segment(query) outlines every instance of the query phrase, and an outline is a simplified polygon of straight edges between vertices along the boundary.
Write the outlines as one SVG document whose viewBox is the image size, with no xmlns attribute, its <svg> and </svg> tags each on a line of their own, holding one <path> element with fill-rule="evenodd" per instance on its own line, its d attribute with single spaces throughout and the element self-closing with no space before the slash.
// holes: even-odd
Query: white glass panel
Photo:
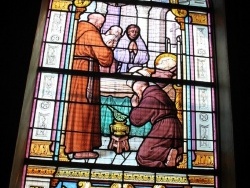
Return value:
<svg viewBox="0 0 250 188">
<path fill-rule="evenodd" d="M 37 107 L 36 111 L 34 127 L 35 127 L 33 131 L 33 139 L 37 139 L 48 140 L 51 138 L 51 133 L 54 108 L 54 102 L 50 101 L 39 100 L 37 103 Z"/>
<path fill-rule="evenodd" d="M 198 81 L 205 81 L 209 82 L 210 80 L 210 73 L 211 75 L 210 71 L 209 60 L 208 58 L 196 57 L 195 60 L 195 80 Z"/>
<path fill-rule="evenodd" d="M 50 179 L 46 178 L 37 178 L 27 177 L 26 184 L 25 183 L 25 188 L 34 188 L 38 187 L 41 188 L 39 187 L 46 188 L 50 188 Z"/>
<path fill-rule="evenodd" d="M 40 88 L 38 96 L 39 98 L 50 99 L 55 99 L 56 92 L 56 88 L 57 84 L 58 76 L 57 74 L 47 73 L 42 73 L 41 75 L 41 79 Z"/>
<path fill-rule="evenodd" d="M 208 28 L 205 26 L 195 25 L 193 26 L 194 40 L 194 54 L 198 56 L 204 56 L 208 57 L 209 55 L 209 51 L 208 34 Z"/>
<path fill-rule="evenodd" d="M 196 86 L 195 89 L 195 98 L 196 110 L 199 111 L 210 111 L 212 110 L 211 105 L 211 89 L 209 88 L 204 87 L 200 87 Z"/>
<path fill-rule="evenodd" d="M 213 140 L 212 142 L 213 136 L 212 119 L 212 115 L 209 113 L 196 113 L 196 136 L 198 140 L 197 141 L 197 148 L 198 150 L 213 151 Z"/>
<path fill-rule="evenodd" d="M 59 68 L 60 62 L 60 58 L 62 46 L 61 44 L 53 44 L 47 43 L 45 47 L 45 51 L 44 55 L 43 66 L 44 67 Z"/>
<path fill-rule="evenodd" d="M 58 12 L 52 11 L 51 13 L 51 17 L 49 25 L 48 33 L 46 41 L 47 40 L 49 42 L 62 42 L 63 40 L 64 32 L 65 28 L 66 14 L 65 12 Z"/>
</svg>

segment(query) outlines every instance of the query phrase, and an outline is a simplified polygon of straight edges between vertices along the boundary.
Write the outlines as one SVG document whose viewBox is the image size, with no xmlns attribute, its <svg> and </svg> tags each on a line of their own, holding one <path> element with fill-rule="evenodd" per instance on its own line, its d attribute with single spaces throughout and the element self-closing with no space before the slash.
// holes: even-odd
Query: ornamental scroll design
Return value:
<svg viewBox="0 0 250 188">
<path fill-rule="evenodd" d="M 166 175 L 162 174 L 157 174 L 156 178 L 156 182 L 162 184 L 160 183 L 169 184 L 187 184 L 188 186 L 188 179 L 186 175 L 172 175 L 164 174 Z"/>
<path fill-rule="evenodd" d="M 189 15 L 192 19 L 192 23 L 194 23 L 204 25 L 208 25 L 208 20 L 207 15 L 198 13 L 189 13 Z"/>
<path fill-rule="evenodd" d="M 32 176 L 36 176 L 49 177 L 53 177 L 54 174 L 56 170 L 56 167 L 39 166 L 29 165 L 27 169 L 27 175 Z"/>
<path fill-rule="evenodd" d="M 208 175 L 203 176 L 203 175 L 172 174 L 164 173 L 156 173 L 156 176 L 154 180 L 153 173 L 137 172 L 132 172 L 126 171 L 128 172 L 117 171 L 113 177 L 114 178 L 109 180 L 112 182 L 117 181 L 111 184 L 111 188 L 133 188 L 135 187 L 132 182 L 135 182 L 143 184 L 151 185 L 155 188 L 165 188 L 165 185 L 169 184 L 173 185 L 176 184 L 180 185 L 180 184 L 188 186 L 189 185 L 205 185 L 214 186 L 214 176 Z M 100 177 L 105 176 L 112 176 L 112 171 L 108 170 L 108 171 L 93 169 L 91 170 L 95 171 L 95 177 L 93 177 L 93 173 L 88 169 L 80 168 L 70 168 L 54 167 L 35 165 L 29 165 L 27 169 L 27 176 L 48 177 L 52 178 L 50 183 L 53 187 L 62 179 L 66 180 L 67 179 L 74 179 L 79 182 L 77 183 L 79 188 L 93 188 L 91 182 L 96 180 L 96 176 Z M 123 172 L 124 174 L 124 178 L 123 183 L 116 182 L 122 180 Z M 116 179 L 117 175 L 119 176 L 121 180 Z"/>
<path fill-rule="evenodd" d="M 107 180 L 122 181 L 122 179 L 123 175 L 121 171 L 117 171 L 101 170 L 92 170 L 91 174 L 91 178 L 93 179 L 100 180 Z"/>
<path fill-rule="evenodd" d="M 57 10 L 66 10 L 64 11 L 68 10 L 68 7 L 71 3 L 72 5 L 72 0 L 54 0 L 52 4 L 52 9 Z"/>
<path fill-rule="evenodd" d="M 194 166 L 199 167 L 214 167 L 214 159 L 213 152 L 196 151 L 195 151 L 195 155 L 196 157 L 194 162 L 193 163 Z"/>
<path fill-rule="evenodd" d="M 50 141 L 37 141 L 33 140 L 31 144 L 30 155 L 30 156 L 34 156 L 45 157 L 51 158 L 53 154 L 50 150 L 50 145 L 53 143 Z"/>
<path fill-rule="evenodd" d="M 83 187 L 87 184 L 87 181 L 82 181 L 82 179 L 86 179 L 87 180 L 90 176 L 92 181 L 93 180 L 103 180 L 118 181 L 122 181 L 123 179 L 123 174 L 124 176 L 124 181 L 127 182 L 136 182 L 145 183 L 156 184 L 154 183 L 160 184 L 164 184 L 168 183 L 175 184 L 188 184 L 187 177 L 186 175 L 171 175 L 167 174 L 157 173 L 156 179 L 156 183 L 154 173 L 136 172 L 126 172 L 118 171 L 114 171 L 114 172 L 106 170 L 98 170 L 94 169 L 93 168 L 91 172 L 87 169 L 59 168 L 55 175 L 58 178 L 68 178 L 81 179 L 81 183 Z M 115 187 L 115 183 L 113 186 Z"/>
<path fill-rule="evenodd" d="M 90 173 L 89 169 L 82 169 L 66 168 L 58 168 L 57 173 L 56 171 L 55 177 L 60 178 L 71 178 L 88 179 L 90 174 Z"/>
<path fill-rule="evenodd" d="M 203 176 L 191 175 L 190 174 L 189 179 L 191 185 L 200 184 L 198 185 L 202 184 L 205 185 L 209 185 L 213 186 L 214 185 L 214 181 L 215 181 L 213 176 Z"/>
<path fill-rule="evenodd" d="M 182 160 L 177 167 L 178 168 L 182 169 L 186 169 L 187 167 L 187 154 L 184 153 L 182 156 L 183 159 Z"/>
<path fill-rule="evenodd" d="M 127 181 L 142 182 L 152 183 L 156 180 L 154 179 L 155 177 L 153 173 L 147 173 L 143 172 L 145 173 L 133 172 L 125 172 L 124 175 L 124 179 Z"/>
</svg>

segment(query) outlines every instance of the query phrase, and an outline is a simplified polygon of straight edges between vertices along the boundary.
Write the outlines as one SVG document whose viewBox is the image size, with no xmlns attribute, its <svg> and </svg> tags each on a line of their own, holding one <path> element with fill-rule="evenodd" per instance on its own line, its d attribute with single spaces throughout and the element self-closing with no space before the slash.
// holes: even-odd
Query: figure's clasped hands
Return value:
<svg viewBox="0 0 250 188">
<path fill-rule="evenodd" d="M 134 107 L 138 106 L 139 102 L 139 98 L 138 95 L 134 94 L 131 98 L 131 103 L 132 107 Z"/>
<path fill-rule="evenodd" d="M 132 41 L 129 45 L 129 51 L 135 53 L 133 54 L 137 54 L 138 48 L 137 44 L 135 43 L 137 42 Z"/>
</svg>

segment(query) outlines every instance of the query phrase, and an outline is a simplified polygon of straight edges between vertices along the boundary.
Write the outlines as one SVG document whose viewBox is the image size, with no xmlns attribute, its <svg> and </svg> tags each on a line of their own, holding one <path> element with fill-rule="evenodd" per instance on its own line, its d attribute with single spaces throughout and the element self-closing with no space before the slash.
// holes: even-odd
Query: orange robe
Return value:
<svg viewBox="0 0 250 188">
<path fill-rule="evenodd" d="M 93 151 L 93 149 L 101 146 L 101 134 L 99 97 L 100 99 L 100 78 L 96 77 L 82 76 L 78 76 L 72 75 L 70 88 L 67 121 L 65 137 L 65 152 L 70 153 L 88 151 Z M 105 45 L 101 37 L 100 31 L 93 25 L 85 21 L 81 21 L 78 25 L 75 48 L 73 66 L 72 70 L 92 71 L 99 72 L 99 65 L 106 67 L 111 65 L 113 61 L 113 51 Z M 87 59 L 91 57 L 91 61 Z"/>
</svg>

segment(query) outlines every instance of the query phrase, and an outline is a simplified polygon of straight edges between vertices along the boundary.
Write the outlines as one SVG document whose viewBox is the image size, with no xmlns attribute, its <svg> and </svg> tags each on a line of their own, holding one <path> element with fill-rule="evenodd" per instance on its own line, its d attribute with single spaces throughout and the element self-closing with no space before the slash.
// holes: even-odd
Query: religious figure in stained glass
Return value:
<svg viewBox="0 0 250 188">
<path fill-rule="evenodd" d="M 129 72 L 129 69 L 135 66 L 141 66 L 146 65 L 149 59 L 149 54 L 148 54 L 146 45 L 140 34 L 140 28 L 139 26 L 134 24 L 129 24 L 131 25 L 128 25 L 124 34 L 119 41 L 117 47 L 114 51 L 114 57 L 118 62 L 117 72 Z"/>
<path fill-rule="evenodd" d="M 100 85 L 100 79 L 96 77 L 78 76 L 72 75 L 69 98 L 69 104 L 65 140 L 65 152 L 68 154 L 73 154 L 73 158 L 97 158 L 99 154 L 93 151 L 94 148 L 98 148 L 102 145 L 101 140 L 100 113 L 99 107 Z M 104 66 L 110 66 L 113 60 L 113 54 L 112 49 L 106 46 L 103 41 L 99 30 L 102 26 L 105 20 L 104 16 L 98 13 L 88 14 L 88 21 L 82 21 L 78 23 L 76 38 L 76 44 L 74 53 L 73 70 L 88 71 L 99 72 L 99 65 Z"/>
<path fill-rule="evenodd" d="M 137 162 L 142 166 L 153 167 L 158 167 L 162 168 L 167 167 L 175 167 L 182 160 L 183 148 L 183 128 L 181 123 L 177 115 L 177 110 L 174 102 L 170 98 L 167 94 L 159 85 L 155 84 L 150 84 L 146 81 L 135 81 L 132 85 L 133 90 L 134 94 L 131 98 L 131 102 L 132 108 L 129 116 L 131 123 L 135 126 L 142 126 L 148 121 L 153 125 L 147 137 L 145 137 L 138 150 L 136 158 Z"/>
</svg>

